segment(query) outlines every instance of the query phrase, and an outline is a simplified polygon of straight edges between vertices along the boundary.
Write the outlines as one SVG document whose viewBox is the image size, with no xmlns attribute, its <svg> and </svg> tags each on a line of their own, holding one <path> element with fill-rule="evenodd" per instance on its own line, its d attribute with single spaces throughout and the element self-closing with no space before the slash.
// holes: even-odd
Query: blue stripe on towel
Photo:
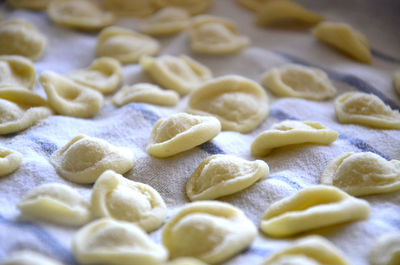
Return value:
<svg viewBox="0 0 400 265">
<path fill-rule="evenodd" d="M 371 49 L 371 54 L 375 57 L 379 59 L 393 63 L 395 63 L 400 64 L 400 59 L 392 57 L 392 56 L 385 54 L 377 50 L 373 49 Z"/>
<path fill-rule="evenodd" d="M 284 111 L 274 108 L 272 110 L 271 108 L 269 115 L 281 121 L 286 120 L 299 120 L 299 119 L 289 114 L 284 112 Z"/>
<path fill-rule="evenodd" d="M 255 247 L 251 247 L 243 251 L 241 254 L 248 255 L 246 254 L 251 254 L 263 257 L 269 256 L 273 251 L 273 250 L 266 248 Z"/>
<path fill-rule="evenodd" d="M 297 190 L 300 190 L 304 188 L 301 185 L 287 177 L 280 175 L 271 175 L 269 176 L 268 176 L 267 180 L 274 179 L 274 180 L 278 180 L 287 184 L 293 188 Z"/>
<path fill-rule="evenodd" d="M 219 147 L 215 144 L 209 141 L 200 145 L 199 148 L 211 155 L 220 154 L 225 154 L 225 152 Z"/>
<path fill-rule="evenodd" d="M 31 140 L 35 143 L 40 146 L 43 151 L 48 155 L 50 156 L 52 153 L 58 149 L 58 146 L 55 144 L 50 142 L 48 139 L 40 137 L 34 136 L 28 136 L 30 140 Z"/>
<path fill-rule="evenodd" d="M 127 105 L 128 107 L 133 109 L 141 113 L 141 114 L 145 119 L 153 124 L 157 122 L 160 118 L 158 115 L 151 110 L 146 107 L 146 104 L 142 103 L 131 103 Z"/>
</svg>

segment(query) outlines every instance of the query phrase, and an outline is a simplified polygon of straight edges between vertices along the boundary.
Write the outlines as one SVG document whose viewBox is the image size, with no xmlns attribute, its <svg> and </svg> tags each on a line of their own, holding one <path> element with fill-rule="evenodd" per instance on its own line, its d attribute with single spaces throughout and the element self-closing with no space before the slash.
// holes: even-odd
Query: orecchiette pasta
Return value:
<svg viewBox="0 0 400 265">
<path fill-rule="evenodd" d="M 102 10 L 99 5 L 95 1 L 91 0 L 59 0 L 50 2 L 48 7 L 47 12 L 51 20 L 55 23 L 60 25 L 74 28 L 84 30 L 97 30 L 109 26 L 114 22 L 114 18 L 111 12 L 107 12 Z"/>
<path fill-rule="evenodd" d="M 76 82 L 82 85 L 90 87 L 101 92 L 105 94 L 113 92 L 117 89 L 121 81 L 122 77 L 122 69 L 121 65 L 118 60 L 111 58 L 104 57 L 96 59 L 89 68 L 77 70 L 66 75 Z"/>
<path fill-rule="evenodd" d="M 232 155 L 213 155 L 202 161 L 200 165 L 196 169 L 189 179 L 186 185 L 186 193 L 191 201 L 198 200 L 211 200 L 240 191 L 248 187 L 258 181 L 265 178 L 269 175 L 269 168 L 266 162 L 260 160 L 252 161 L 248 161 Z"/>
<path fill-rule="evenodd" d="M 143 57 L 140 61 L 142 67 L 157 83 L 166 88 L 177 91 L 180 95 L 184 95 L 194 90 L 208 80 L 212 78 L 212 73 L 207 67 L 187 56 L 183 55 L 176 57 L 168 55 L 164 55 L 157 58 L 147 57 Z"/>
<path fill-rule="evenodd" d="M 119 16 L 123 16 L 144 17 L 150 15 L 156 11 L 156 7 L 152 1 L 148 0 L 102 0 L 103 5 L 106 9 L 111 11 L 115 14 Z"/>
<path fill-rule="evenodd" d="M 14 172 L 20 167 L 22 160 L 22 156 L 23 155 L 18 152 L 4 147 L 0 147 L 0 178 L 8 175 Z"/>
<path fill-rule="evenodd" d="M 370 252 L 369 260 L 371 265 L 395 265 L 399 263 L 400 257 L 400 235 L 399 231 L 394 233 L 388 234 L 382 236 L 377 239 Z"/>
<path fill-rule="evenodd" d="M 342 123 L 351 123 L 364 125 L 377 128 L 390 129 L 396 129 L 400 128 L 400 114 L 398 110 L 393 110 L 380 99 L 376 95 L 359 92 L 347 92 L 336 98 L 334 106 L 338 120 Z"/>
<path fill-rule="evenodd" d="M 42 54 L 44 50 L 47 43 L 46 39 L 34 26 L 29 23 L 25 21 L 17 20 L 10 20 L 8 21 L 0 22 L 0 54 L 7 55 L 20 55 L 29 58 L 33 60 L 37 60 Z"/>
<path fill-rule="evenodd" d="M 153 1 L 158 8 L 162 8 L 169 7 L 169 6 L 178 7 L 184 9 L 192 15 L 203 13 L 211 6 L 212 2 L 212 0 L 164 0 L 153 0 Z"/>
<path fill-rule="evenodd" d="M 397 70 L 394 75 L 393 79 L 393 83 L 395 88 L 399 95 L 400 95 L 400 70 Z"/>
<path fill-rule="evenodd" d="M 171 258 L 182 257 L 188 256 L 197 258 L 207 263 L 214 264 L 222 262 L 237 254 L 248 247 L 256 237 L 257 231 L 252 222 L 244 215 L 242 211 L 226 203 L 215 201 L 203 201 L 188 204 L 181 209 L 176 215 L 171 218 L 163 228 L 162 237 L 162 241 L 164 245 L 169 250 Z"/>
<path fill-rule="evenodd" d="M 23 8 L 37 10 L 44 10 L 46 9 L 48 5 L 52 0 L 7 0 L 7 2 L 11 7 L 16 8 Z"/>
<path fill-rule="evenodd" d="M 35 187 L 26 194 L 23 197 L 18 204 L 18 207 L 25 217 L 44 220 L 64 225 L 80 226 L 90 221 L 92 217 L 91 215 L 89 203 L 76 191 L 70 187 L 66 185 L 58 183 L 48 183 Z"/>
<path fill-rule="evenodd" d="M 263 4 L 264 4 L 271 0 L 236 0 L 236 2 L 237 2 L 244 7 L 249 9 L 253 11 L 259 11 Z"/>
<path fill-rule="evenodd" d="M 85 118 L 91 117 L 97 114 L 100 110 L 103 104 L 103 97 L 101 93 L 88 87 L 79 84 L 68 78 L 50 71 L 45 71 L 40 75 L 39 80 L 47 95 L 49 104 L 58 114 L 69 116 Z"/>
<path fill-rule="evenodd" d="M 187 111 L 194 114 L 205 115 L 212 115 L 216 117 L 220 120 L 223 130 L 228 130 L 237 131 L 242 133 L 246 133 L 251 131 L 261 123 L 269 113 L 268 99 L 264 90 L 256 83 L 249 79 L 240 76 L 230 75 L 214 79 L 209 81 L 191 93 Z"/>
<path fill-rule="evenodd" d="M 287 120 L 273 125 L 270 129 L 265 131 L 258 135 L 251 145 L 251 153 L 255 156 L 264 156 L 270 153 L 272 149 L 284 146 L 304 143 L 321 144 L 329 145 L 338 138 L 338 133 L 335 131 L 330 129 L 317 122 L 307 121 L 302 122 L 298 121 Z"/>
<path fill-rule="evenodd" d="M 136 224 L 146 231 L 150 232 L 160 227 L 165 219 L 167 210 L 164 201 L 158 192 L 150 186 L 142 183 L 137 182 L 127 179 L 111 170 L 107 170 L 98 178 L 93 188 L 91 200 L 92 210 L 93 214 L 100 217 L 110 217 L 117 220 L 131 222 Z"/>
<path fill-rule="evenodd" d="M 5 85 L 15 85 L 24 87 L 30 89 L 32 89 L 35 83 L 36 79 L 36 72 L 34 64 L 28 59 L 24 57 L 15 55 L 2 55 L 0 58 L 0 86 Z"/>
<path fill-rule="evenodd" d="M 170 117 L 158 120 L 155 125 L 154 125 L 146 151 L 153 156 L 162 158 L 172 156 L 176 154 L 190 149 L 212 139 L 220 132 L 221 128 L 220 122 L 216 118 L 208 116 L 199 116 L 182 113 L 178 113 L 170 116 Z"/>
<path fill-rule="evenodd" d="M 63 265 L 60 262 L 43 255 L 37 252 L 34 252 L 30 250 L 20 250 L 14 252 L 1 263 L 3 265 Z"/>
<path fill-rule="evenodd" d="M 167 35 L 173 35 L 178 33 L 182 31 L 189 26 L 190 16 L 187 11 L 181 8 L 167 7 L 162 9 L 150 17 L 141 21 L 139 25 L 139 31 L 146 34 L 154 36 Z"/>
<path fill-rule="evenodd" d="M 219 55 L 235 53 L 238 52 L 249 45 L 250 41 L 248 38 L 240 34 L 237 29 L 235 24 L 230 20 L 222 18 L 205 15 L 201 15 L 193 19 L 189 31 L 191 49 L 195 52 L 199 53 Z"/>
<path fill-rule="evenodd" d="M 314 100 L 324 100 L 332 97 L 336 94 L 336 90 L 331 82 L 325 72 L 315 68 L 292 64 L 291 64 L 278 68 L 273 68 L 261 77 L 261 83 L 276 95 L 286 97 L 296 97 Z"/>
<path fill-rule="evenodd" d="M 152 84 L 146 83 L 140 83 L 130 86 L 125 86 L 113 96 L 113 104 L 117 106 L 121 106 L 133 102 L 140 102 L 158 105 L 172 106 L 176 105 L 179 100 L 179 94 L 174 91 L 170 90 L 164 90 L 157 86 Z"/>
<path fill-rule="evenodd" d="M 73 240 L 72 249 L 78 261 L 83 264 L 94 264 L 105 263 L 113 265 L 161 265 L 167 260 L 168 254 L 164 247 L 154 243 L 144 231 L 134 224 L 105 218 L 93 222 L 80 229 L 76 234 Z"/>
<path fill-rule="evenodd" d="M 97 56 L 103 56 L 110 57 L 114 58 L 118 60 L 123 64 L 134 63 L 138 62 L 141 56 L 145 55 L 149 55 L 151 56 L 156 54 L 159 52 L 160 46 L 158 42 L 154 39 L 127 29 L 112 26 L 105 29 L 101 31 L 99 35 L 96 48 L 96 52 Z"/>
<path fill-rule="evenodd" d="M 118 173 L 123 174 L 132 168 L 134 163 L 134 155 L 132 151 L 126 148 L 112 145 L 104 140 L 98 138 L 80 135 L 74 138 L 66 145 L 52 154 L 50 161 L 55 168 L 58 174 L 71 181 L 77 183 L 94 183 L 103 172 L 109 169 L 113 170 Z"/>
<path fill-rule="evenodd" d="M 344 153 L 337 157 L 328 164 L 321 177 L 321 183 L 335 186 L 354 196 L 360 196 L 390 192 L 400 190 L 400 160 L 394 160 L 388 161 L 376 154 L 369 152 L 358 153 L 348 152 L 349 153 Z"/>
<path fill-rule="evenodd" d="M 355 30 L 348 25 L 343 23 L 322 22 L 313 29 L 313 33 L 319 40 L 328 44 L 349 56 L 361 62 L 366 63 L 371 63 L 372 59 L 368 40 L 363 34 Z"/>
<path fill-rule="evenodd" d="M 167 263 L 166 265 L 207 265 L 207 264 L 197 259 L 188 257 L 185 257 L 181 258 L 177 258 Z"/>
<path fill-rule="evenodd" d="M 263 232 L 269 236 L 276 237 L 288 237 L 302 232 L 346 222 L 367 219 L 369 216 L 369 204 L 365 201 L 353 197 L 342 191 L 337 188 L 330 186 L 318 185 L 305 188 L 294 195 L 280 200 L 270 205 L 261 219 L 260 223 L 260 227 Z"/>
</svg>

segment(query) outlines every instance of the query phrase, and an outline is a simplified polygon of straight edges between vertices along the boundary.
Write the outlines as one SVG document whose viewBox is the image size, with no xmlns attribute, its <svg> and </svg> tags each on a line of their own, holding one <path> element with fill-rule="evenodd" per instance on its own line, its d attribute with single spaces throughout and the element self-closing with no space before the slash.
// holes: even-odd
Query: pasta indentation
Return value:
<svg viewBox="0 0 400 265">
<path fill-rule="evenodd" d="M 36 81 L 36 72 L 34 64 L 28 59 L 24 57 L 15 55 L 2 55 L 0 58 L 0 86 L 7 85 L 13 86 L 14 85 L 24 87 L 30 89 L 32 89 Z"/>
<path fill-rule="evenodd" d="M 200 0 L 154 0 L 154 4 L 159 8 L 173 7 L 177 7 L 185 10 L 191 14 L 192 15 L 203 13 L 211 6 L 212 2 L 212 0 L 204 0 L 198 1 Z"/>
<path fill-rule="evenodd" d="M 18 152 L 4 147 L 0 147 L 0 178 L 3 177 L 7 176 L 16 171 L 20 166 L 22 162 L 22 156 L 23 155 Z"/>
</svg>

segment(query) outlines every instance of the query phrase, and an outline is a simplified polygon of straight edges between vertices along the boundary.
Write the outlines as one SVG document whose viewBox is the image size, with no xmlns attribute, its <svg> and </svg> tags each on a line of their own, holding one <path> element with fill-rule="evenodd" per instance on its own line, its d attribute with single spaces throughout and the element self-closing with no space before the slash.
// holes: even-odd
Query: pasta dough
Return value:
<svg viewBox="0 0 400 265">
<path fill-rule="evenodd" d="M 400 232 L 394 232 L 396 233 L 387 234 L 379 237 L 373 246 L 370 253 L 370 265 L 398 265 L 400 258 Z"/>
<path fill-rule="evenodd" d="M 288 265 L 292 264 L 303 265 L 322 265 L 326 264 L 345 265 L 351 265 L 343 255 L 340 250 L 335 247 L 332 243 L 322 237 L 318 236 L 308 236 L 298 240 L 288 247 L 282 250 L 281 250 L 269 257 L 260 264 L 263 265 Z"/>
<path fill-rule="evenodd" d="M 166 264 L 167 265 L 207 265 L 207 264 L 197 259 L 188 257 L 187 258 L 183 257 L 185 258 L 178 258 L 171 261 Z"/>
<path fill-rule="evenodd" d="M 7 0 L 7 2 L 11 7 L 16 8 L 23 8 L 37 10 L 45 10 L 50 2 L 51 0 Z"/>
<path fill-rule="evenodd" d="M 20 166 L 22 162 L 22 154 L 16 151 L 3 147 L 0 146 L 0 178 L 3 177 L 7 176 L 12 173 L 16 171 Z"/>
<path fill-rule="evenodd" d="M 294 64 L 290 64 L 279 68 L 274 68 L 272 69 L 261 77 L 261 83 L 276 95 L 286 97 L 296 97 L 314 100 L 325 100 L 331 98 L 336 94 L 336 90 L 326 74 L 326 73 L 316 68 L 308 67 Z"/>
<path fill-rule="evenodd" d="M 30 89 L 32 89 L 35 83 L 36 79 L 36 72 L 34 64 L 28 59 L 24 57 L 15 55 L 0 55 L 0 86 L 7 85 L 13 86 L 11 85 L 21 86 Z"/>
<path fill-rule="evenodd" d="M 108 12 L 102 10 L 99 5 L 95 1 L 91 0 L 59 0 L 50 2 L 47 11 L 50 19 L 55 23 L 63 26 L 70 27 L 83 30 L 98 30 L 113 24 L 114 20 L 112 13 Z"/>
<path fill-rule="evenodd" d="M 114 92 L 118 87 L 121 81 L 122 77 L 122 69 L 121 65 L 118 60 L 111 58 L 104 57 L 96 59 L 89 68 L 77 70 L 66 75 L 76 82 L 82 85 L 87 86 L 105 94 Z"/>
<path fill-rule="evenodd" d="M 231 155 L 214 155 L 207 158 L 201 162 L 189 179 L 186 185 L 186 193 L 191 201 L 198 200 L 211 200 L 243 190 L 258 181 L 266 178 L 269 174 L 269 168 L 266 162 L 260 160 L 252 161 L 247 161 L 241 158 Z"/>
<path fill-rule="evenodd" d="M 34 188 L 24 195 L 18 204 L 18 207 L 25 217 L 44 220 L 63 225 L 78 226 L 85 224 L 92 219 L 89 203 L 76 191 L 70 187 L 66 185 L 58 183 L 46 183 Z"/>
<path fill-rule="evenodd" d="M 58 174 L 72 182 L 85 184 L 94 183 L 103 172 L 109 169 L 113 170 L 118 173 L 123 174 L 132 168 L 134 164 L 134 153 L 129 149 L 112 145 L 106 141 L 98 138 L 81 135 L 75 137 L 63 147 L 53 153 L 50 159 L 51 164 L 54 166 Z"/>
<path fill-rule="evenodd" d="M 100 110 L 103 104 L 103 95 L 99 92 L 79 84 L 68 78 L 50 71 L 45 71 L 40 75 L 39 80 L 47 95 L 49 104 L 58 114 L 69 116 L 84 118 L 88 118 L 97 114 Z"/>
<path fill-rule="evenodd" d="M 171 6 L 174 7 L 178 7 L 184 9 L 192 15 L 203 13 L 211 6 L 212 2 L 212 0 L 153 0 L 153 1 L 158 8 L 163 8 Z"/>
<path fill-rule="evenodd" d="M 212 115 L 216 117 L 220 120 L 223 130 L 230 130 L 245 133 L 251 132 L 255 128 L 265 119 L 269 112 L 268 101 L 266 93 L 258 84 L 251 80 L 237 75 L 228 75 L 211 80 L 200 87 L 191 93 L 187 111 L 194 114 L 205 115 Z"/>
<path fill-rule="evenodd" d="M 220 132 L 221 128 L 220 122 L 216 118 L 208 116 L 199 116 L 182 113 L 178 113 L 170 116 L 170 117 L 158 120 L 154 126 L 146 150 L 150 155 L 161 158 L 172 156 L 178 153 L 188 150 L 212 139 Z"/>
<path fill-rule="evenodd" d="M 7 20 L 9 21 L 0 22 L 0 54 L 7 55 L 20 55 L 28 58 L 32 60 L 37 60 L 42 54 L 44 50 L 47 43 L 46 39 L 34 26 L 29 23 L 25 21 L 19 20 Z"/>
<path fill-rule="evenodd" d="M 226 203 L 215 201 L 204 201 L 187 204 L 174 216 L 170 219 L 164 227 L 162 233 L 162 241 L 164 245 L 169 251 L 171 258 L 188 256 L 197 258 L 210 264 L 220 263 L 248 248 L 257 235 L 257 230 L 251 221 L 237 208 Z"/>
<path fill-rule="evenodd" d="M 156 11 L 156 7 L 153 2 L 154 1 L 148 0 L 101 0 L 105 8 L 111 11 L 115 14 L 119 16 L 123 16 L 144 17 L 150 15 Z"/>
<path fill-rule="evenodd" d="M 114 58 L 124 64 L 133 63 L 138 62 L 141 56 L 146 55 L 155 55 L 159 52 L 160 46 L 156 40 L 145 35 L 140 34 L 130 30 L 118 27 L 113 26 L 105 29 L 101 31 L 99 35 L 96 48 L 96 52 L 97 56 L 106 56 Z"/>
<path fill-rule="evenodd" d="M 357 31 L 348 25 L 343 23 L 326 22 L 322 22 L 315 27 L 312 32 L 319 40 L 328 44 L 349 56 L 354 59 L 364 63 L 371 63 L 372 59 L 368 40 L 363 34 Z"/>
<path fill-rule="evenodd" d="M 237 0 L 235 1 L 244 7 L 253 11 L 258 11 L 263 5 L 272 0 Z"/>
<path fill-rule="evenodd" d="M 260 224 L 261 230 L 267 235 L 273 237 L 288 237 L 303 232 L 319 228 L 357 220 L 363 220 L 369 218 L 369 206 L 368 202 L 355 198 L 340 190 L 331 186 L 318 185 L 305 188 L 294 195 L 280 200 L 270 205 L 261 219 Z"/>
<path fill-rule="evenodd" d="M 247 37 L 240 35 L 233 21 L 227 19 L 206 15 L 202 15 L 195 18 L 193 18 L 191 26 L 189 30 L 190 38 L 190 44 L 191 48 L 194 52 L 207 54 L 220 55 L 229 54 L 238 52 L 250 44 L 250 41 Z"/>
<path fill-rule="evenodd" d="M 121 106 L 133 102 L 140 102 L 158 105 L 171 106 L 176 105 L 179 100 L 179 94 L 174 91 L 170 90 L 164 90 L 157 86 L 152 84 L 146 83 L 138 83 L 131 86 L 125 86 L 118 92 L 114 95 L 113 100 L 113 104 L 117 106 Z"/>
<path fill-rule="evenodd" d="M 335 131 L 330 129 L 317 122 L 309 121 L 301 121 L 285 120 L 285 121 L 275 124 L 270 129 L 259 134 L 251 144 L 251 153 L 255 156 L 264 156 L 270 153 L 274 148 L 278 148 L 283 146 L 306 143 L 321 144 L 329 145 L 338 138 L 338 133 Z"/>
<path fill-rule="evenodd" d="M 398 94 L 400 95 L 400 69 L 396 71 L 394 75 L 393 80 L 394 86 Z"/>
<path fill-rule="evenodd" d="M 376 95 L 359 92 L 347 92 L 336 98 L 334 106 L 338 120 L 342 123 L 350 123 L 359 124 L 376 128 L 389 129 L 396 129 L 400 128 L 400 114 L 398 110 L 393 110 L 380 99 Z"/>
<path fill-rule="evenodd" d="M 321 183 L 335 186 L 354 196 L 360 196 L 384 193 L 400 190 L 400 160 L 394 160 L 388 161 L 376 154 L 369 152 L 356 153 L 352 152 L 347 153 L 344 153 L 337 157 L 328 164 L 321 176 Z"/>
<path fill-rule="evenodd" d="M 194 90 L 208 80 L 212 78 L 212 73 L 207 67 L 187 56 L 183 55 L 176 57 L 168 55 L 164 55 L 157 58 L 147 57 L 143 57 L 140 61 L 142 68 L 159 84 L 163 87 L 176 91 L 181 95 L 185 95 Z"/>
<path fill-rule="evenodd" d="M 98 178 L 93 188 L 91 200 L 92 210 L 93 214 L 100 217 L 110 217 L 122 221 L 132 222 L 136 224 L 146 231 L 150 232 L 160 227 L 165 219 L 167 210 L 166 206 L 162 198 L 158 192 L 150 186 L 142 183 L 137 182 L 127 179 L 111 170 L 107 170 Z"/>
<path fill-rule="evenodd" d="M 59 262 L 41 254 L 30 250 L 20 250 L 15 252 L 14 252 L 8 257 L 3 261 L 0 263 L 3 265 L 61 265 L 63 264 Z"/>
</svg>

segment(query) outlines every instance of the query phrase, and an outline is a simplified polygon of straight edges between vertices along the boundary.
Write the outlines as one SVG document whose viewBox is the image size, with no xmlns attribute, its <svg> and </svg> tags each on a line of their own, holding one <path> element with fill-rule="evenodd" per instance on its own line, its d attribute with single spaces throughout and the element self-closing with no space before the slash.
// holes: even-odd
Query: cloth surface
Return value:
<svg viewBox="0 0 400 265">
<path fill-rule="evenodd" d="M 243 210 L 257 227 L 264 211 L 271 203 L 295 193 L 302 188 L 319 183 L 319 178 L 327 163 L 343 152 L 356 152 L 371 151 L 389 159 L 400 159 L 400 130 L 380 130 L 357 125 L 338 123 L 333 106 L 333 99 L 321 102 L 291 98 L 276 98 L 267 89 L 270 105 L 270 114 L 258 128 L 247 134 L 228 131 L 222 132 L 211 141 L 193 149 L 166 159 L 153 158 L 146 153 L 145 149 L 153 124 L 160 118 L 184 110 L 187 103 L 187 95 L 173 108 L 134 103 L 118 108 L 111 105 L 109 96 L 99 114 L 89 120 L 57 115 L 50 116 L 23 132 L 0 137 L 0 145 L 19 151 L 23 154 L 23 163 L 19 170 L 7 177 L 0 179 L 0 261 L 11 252 L 20 249 L 31 249 L 44 253 L 61 261 L 65 264 L 77 264 L 71 252 L 71 240 L 77 229 L 36 221 L 27 221 L 21 217 L 16 205 L 21 197 L 33 187 L 50 182 L 64 183 L 75 188 L 89 200 L 92 185 L 76 185 L 58 176 L 49 162 L 49 156 L 75 136 L 81 134 L 102 138 L 115 145 L 128 147 L 134 151 L 137 163 L 124 177 L 151 185 L 161 194 L 167 204 L 169 218 L 184 205 L 189 202 L 185 194 L 185 185 L 188 178 L 201 161 L 212 154 L 221 153 L 232 154 L 250 160 L 254 160 L 250 153 L 250 144 L 257 135 L 275 123 L 287 119 L 317 121 L 340 133 L 339 138 L 329 146 L 317 145 L 305 145 L 281 148 L 264 157 L 270 168 L 270 177 L 241 192 L 221 199 Z M 311 1 L 298 1 L 307 7 L 326 16 L 329 20 L 349 23 L 364 33 L 370 40 L 374 57 L 371 65 L 360 64 L 317 41 L 308 30 L 267 29 L 254 26 L 254 14 L 231 0 L 217 0 L 208 13 L 230 18 L 236 21 L 240 32 L 250 37 L 252 44 L 240 53 L 226 56 L 205 56 L 191 53 L 187 33 L 160 39 L 162 46 L 161 54 L 186 54 L 208 66 L 216 77 L 228 74 L 238 74 L 259 82 L 260 75 L 271 68 L 289 63 L 296 63 L 318 67 L 326 71 L 338 90 L 338 94 L 349 91 L 362 91 L 375 94 L 396 109 L 400 109 L 400 97 L 396 93 L 392 83 L 392 73 L 400 68 L 399 1 Z M 371 215 L 369 220 L 340 225 L 311 232 L 324 236 L 337 246 L 354 265 L 368 264 L 369 251 L 376 238 L 384 234 L 400 230 L 400 192 L 381 195 L 363 197 L 371 204 Z M 22 18 L 37 26 L 48 38 L 48 46 L 42 58 L 35 63 L 38 75 L 43 71 L 50 70 L 63 74 L 76 69 L 87 67 L 95 58 L 96 34 L 88 34 L 53 25 L 44 13 L 25 10 L 10 10 L 3 2 L 0 7 L 5 19 Z M 274 239 L 266 237 L 259 230 L 259 235 L 250 248 L 231 259 L 225 264 L 258 264 L 273 253 L 291 243 L 293 239 Z M 150 80 L 137 64 L 124 66 L 123 84 L 132 84 Z M 119 25 L 134 29 L 138 25 L 135 19 L 119 20 Z M 160 242 L 161 228 L 150 235 L 155 241 Z M 34 91 L 45 97 L 43 89 L 37 81 Z"/>
</svg>

